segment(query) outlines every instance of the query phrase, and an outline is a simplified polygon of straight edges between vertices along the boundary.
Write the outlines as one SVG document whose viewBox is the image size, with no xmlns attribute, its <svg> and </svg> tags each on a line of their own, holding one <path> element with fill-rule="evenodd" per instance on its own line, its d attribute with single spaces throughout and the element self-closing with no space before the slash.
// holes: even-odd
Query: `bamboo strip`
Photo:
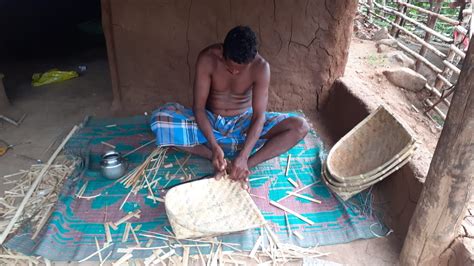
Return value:
<svg viewBox="0 0 474 266">
<path fill-rule="evenodd" d="M 103 263 L 103 260 L 102 255 L 100 249 L 100 247 L 97 237 L 94 237 L 95 239 L 96 248 L 97 250 L 100 262 L 101 263 Z"/>
<path fill-rule="evenodd" d="M 138 228 L 136 229 L 132 228 L 134 227 L 130 227 L 130 231 L 132 232 L 132 235 L 138 247 L 139 245 L 140 247 L 140 243 L 138 238 L 135 232 L 135 230 L 137 230 L 138 231 L 140 227 L 141 229 L 141 225 L 140 225 L 136 227 Z"/>
<path fill-rule="evenodd" d="M 104 229 L 106 237 L 106 242 L 108 243 L 112 243 L 113 241 L 110 230 L 109 225 L 109 223 L 105 223 L 104 225 Z"/>
<path fill-rule="evenodd" d="M 295 181 L 291 178 L 287 178 L 288 182 L 292 184 L 290 185 L 292 185 L 296 188 L 298 188 L 299 187 L 297 182 Z"/>
<path fill-rule="evenodd" d="M 122 243 L 124 243 L 128 241 L 130 229 L 131 228 L 131 224 L 127 222 L 125 228 L 124 232 L 122 236 Z"/>
<path fill-rule="evenodd" d="M 88 260 L 96 255 L 100 252 L 101 252 L 111 246 L 112 246 L 112 245 L 105 243 L 104 242 L 104 246 L 99 250 L 95 252 L 83 259 L 77 262 L 80 263 L 81 263 Z"/>
<path fill-rule="evenodd" d="M 62 142 L 50 158 L 39 174 L 36 178 L 34 182 L 30 187 L 27 193 L 23 199 L 14 216 L 9 223 L 3 232 L 0 237 L 0 245 L 2 244 L 10 233 L 12 228 L 22 213 L 28 201 L 32 195 L 34 191 L 42 180 L 45 174 L 49 167 L 56 158 L 59 153 L 78 128 L 77 126 L 74 126 L 67 136 Z"/>
<path fill-rule="evenodd" d="M 288 218 L 287 212 L 285 212 L 285 220 L 287 228 L 288 236 L 289 237 L 290 237 L 292 233 L 291 226 L 291 225 Z"/>
<path fill-rule="evenodd" d="M 162 262 L 166 259 L 170 257 L 175 254 L 175 250 L 171 249 L 173 250 L 171 250 L 167 253 L 159 257 L 154 261 L 153 260 L 153 264 L 158 264 L 156 263 Z"/>
<path fill-rule="evenodd" d="M 298 213 L 278 203 L 274 201 L 270 200 L 270 204 L 274 206 L 275 207 L 279 208 L 291 214 L 292 214 L 302 220 L 311 225 L 314 225 L 314 222 Z"/>
<path fill-rule="evenodd" d="M 254 245 L 254 246 L 251 251 L 249 256 L 251 257 L 255 257 L 256 252 L 257 252 L 259 247 L 260 247 L 263 240 L 263 235 L 260 235 Z"/>
<path fill-rule="evenodd" d="M 127 215 L 123 217 L 113 224 L 116 226 L 118 226 L 123 223 L 134 217 L 136 218 L 140 218 L 140 216 L 141 210 L 136 210 L 136 211 L 128 213 Z"/>
<path fill-rule="evenodd" d="M 293 191 L 295 193 L 301 192 L 302 191 L 310 187 L 311 187 L 320 182 L 321 181 L 317 181 L 315 182 L 314 182 L 297 190 Z M 287 195 L 277 200 L 277 202 L 279 202 L 291 196 L 292 195 L 287 194 L 289 195 Z"/>
<path fill-rule="evenodd" d="M 184 247 L 183 252 L 183 256 L 182 265 L 184 266 L 188 266 L 189 262 L 190 248 L 188 247 Z"/>
<path fill-rule="evenodd" d="M 316 203 L 321 204 L 321 201 L 315 199 L 310 197 L 308 197 L 304 195 L 289 191 L 288 190 L 287 194 L 300 198 L 305 199 L 309 201 L 315 202 Z"/>
<path fill-rule="evenodd" d="M 293 234 L 299 238 L 300 240 L 304 240 L 304 238 L 299 232 L 295 231 L 293 231 Z"/>
<path fill-rule="evenodd" d="M 134 256 L 130 253 L 126 253 L 128 254 L 123 255 L 120 259 L 113 263 L 111 264 L 114 266 L 118 266 L 123 264 L 129 260 L 129 259 L 133 257 Z"/>
<path fill-rule="evenodd" d="M 39 234 L 46 223 L 51 215 L 53 211 L 53 205 L 50 205 L 45 213 L 47 214 L 42 216 L 40 222 L 39 220 L 38 226 L 36 229 L 35 233 L 33 234 L 31 239 L 36 239 L 36 238 Z"/>
<path fill-rule="evenodd" d="M 101 145 L 102 144 L 109 147 L 113 149 L 116 149 L 116 146 L 111 144 L 104 141 L 101 141 Z"/>
<path fill-rule="evenodd" d="M 143 148 L 155 142 L 155 140 L 152 140 L 144 144 L 129 152 L 124 155 L 123 157 L 126 157 Z"/>
<path fill-rule="evenodd" d="M 288 176 L 288 172 L 290 167 L 291 159 L 291 154 L 289 154 L 287 158 L 287 163 L 285 172 L 285 176 Z"/>
</svg>

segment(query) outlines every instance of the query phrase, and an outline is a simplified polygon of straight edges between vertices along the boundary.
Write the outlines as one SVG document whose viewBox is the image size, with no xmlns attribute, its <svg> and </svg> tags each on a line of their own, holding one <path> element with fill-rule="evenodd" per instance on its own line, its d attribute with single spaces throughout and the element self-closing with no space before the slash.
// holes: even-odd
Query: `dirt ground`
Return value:
<svg viewBox="0 0 474 266">
<path fill-rule="evenodd" d="M 9 71 L 5 83 L 10 93 L 13 107 L 6 113 L 17 118 L 23 113 L 29 114 L 18 128 L 0 120 L 0 138 L 13 145 L 20 144 L 0 158 L 0 176 L 17 172 L 21 169 L 27 169 L 34 161 L 23 156 L 46 161 L 59 143 L 73 125 L 78 124 L 88 115 L 99 116 L 111 116 L 110 106 L 112 97 L 107 61 L 104 51 L 93 51 L 65 58 L 58 58 L 45 62 L 19 62 L 13 65 L 8 65 Z M 426 172 L 440 132 L 435 123 L 420 112 L 416 112 L 412 105 L 421 111 L 423 109 L 417 95 L 394 86 L 388 82 L 382 74 L 382 70 L 395 66 L 383 55 L 387 53 L 378 54 L 373 41 L 364 41 L 354 38 L 352 42 L 345 77 L 361 87 L 360 94 L 375 104 L 384 103 L 413 130 L 421 145 L 414 159 L 421 161 Z M 345 244 L 321 247 L 321 251 L 332 253 L 323 259 L 350 265 L 396 265 L 401 247 L 401 241 L 392 235 L 387 237 L 367 240 L 360 240 Z M 63 69 L 76 69 L 80 65 L 88 66 L 86 72 L 78 78 L 68 81 L 35 88 L 29 84 L 32 73 L 56 67 Z M 324 127 L 319 121 L 313 118 L 313 124 L 318 128 Z M 0 197 L 9 186 L 0 185 Z"/>
</svg>

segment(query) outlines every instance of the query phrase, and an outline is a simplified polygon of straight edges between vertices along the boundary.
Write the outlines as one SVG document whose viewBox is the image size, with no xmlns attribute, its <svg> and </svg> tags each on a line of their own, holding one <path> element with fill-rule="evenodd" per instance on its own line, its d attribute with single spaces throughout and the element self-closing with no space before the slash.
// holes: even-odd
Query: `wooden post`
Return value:
<svg viewBox="0 0 474 266">
<path fill-rule="evenodd" d="M 469 201 L 473 190 L 474 168 L 474 43 L 471 43 L 465 59 L 443 130 L 437 145 L 426 180 L 415 211 L 412 217 L 409 228 L 400 257 L 400 265 L 438 265 L 440 258 L 455 238 L 466 210 L 466 205 Z"/>
<path fill-rule="evenodd" d="M 390 31 L 390 35 L 396 38 L 397 38 L 399 31 L 399 30 L 397 27 L 393 26 L 392 27 Z M 398 25 L 402 26 L 403 22 L 402 17 L 399 16 L 395 14 L 396 17 L 395 18 L 394 23 Z M 398 4 L 398 10 L 400 13 L 405 14 L 407 10 L 407 7 L 402 5 Z"/>
<path fill-rule="evenodd" d="M 374 10 L 373 0 L 368 0 L 368 3 L 369 7 L 367 11 L 367 15 L 369 22 L 372 22 L 372 15 L 371 11 L 375 11 Z"/>
<path fill-rule="evenodd" d="M 3 110 L 7 108 L 10 104 L 7 96 L 5 90 L 3 83 L 3 78 L 4 76 L 1 72 L 0 75 L 0 110 Z"/>
<path fill-rule="evenodd" d="M 427 23 L 427 27 L 434 29 L 436 24 L 437 19 L 438 17 L 437 16 L 429 15 L 428 18 Z M 441 6 L 442 0 L 437 0 L 433 2 L 430 10 L 435 13 L 439 13 Z M 424 41 L 428 43 L 430 42 L 431 37 L 431 33 L 427 32 L 425 32 L 425 34 Z M 419 52 L 420 56 L 425 56 L 427 49 L 426 47 L 422 46 Z M 418 59 L 415 66 L 417 71 L 419 71 L 421 66 L 421 63 Z"/>
</svg>

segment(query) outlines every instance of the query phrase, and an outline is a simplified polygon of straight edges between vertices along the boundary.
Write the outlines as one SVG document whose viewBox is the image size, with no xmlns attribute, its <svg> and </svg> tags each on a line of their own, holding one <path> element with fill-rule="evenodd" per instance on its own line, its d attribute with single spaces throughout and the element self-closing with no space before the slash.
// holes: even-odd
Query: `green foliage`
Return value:
<svg viewBox="0 0 474 266">
<path fill-rule="evenodd" d="M 369 65 L 374 66 L 379 66 L 384 64 L 385 62 L 385 58 L 383 56 L 377 55 L 369 55 L 367 58 Z"/>
<path fill-rule="evenodd" d="M 457 17 L 460 11 L 459 7 L 454 8 L 450 7 L 450 1 L 442 1 L 440 13 L 441 14 L 457 21 Z M 435 25 L 435 30 L 447 36 L 453 36 L 454 27 L 447 23 L 438 19 Z M 425 24 L 428 19 L 428 15 L 426 14 L 410 8 L 408 7 L 407 16 Z M 430 10 L 431 4 L 428 2 L 410 1 L 410 3 L 417 6 L 425 9 Z M 377 18 L 374 18 L 374 21 L 378 26 L 390 28 L 390 24 Z M 398 10 L 398 4 L 394 1 L 386 1 L 386 6 L 390 8 Z M 413 32 L 417 28 L 410 23 L 406 23 L 404 26 Z M 395 21 L 395 17 L 392 15 L 385 14 L 385 17 L 391 21 Z M 415 33 L 421 37 L 425 36 L 424 35 L 424 30 L 423 32 Z M 381 5 L 382 1 L 380 0 L 373 0 Z M 376 12 L 382 15 L 383 13 L 376 8 Z"/>
</svg>

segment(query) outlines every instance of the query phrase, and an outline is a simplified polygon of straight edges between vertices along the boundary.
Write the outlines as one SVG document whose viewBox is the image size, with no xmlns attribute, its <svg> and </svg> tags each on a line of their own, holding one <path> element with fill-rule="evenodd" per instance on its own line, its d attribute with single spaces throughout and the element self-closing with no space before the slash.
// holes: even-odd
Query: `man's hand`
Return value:
<svg viewBox="0 0 474 266">
<path fill-rule="evenodd" d="M 244 157 L 239 156 L 232 162 L 232 166 L 230 175 L 230 179 L 246 183 L 248 182 L 248 177 L 250 174 L 250 172 L 248 168 L 248 163 L 247 165 L 248 160 Z"/>
<path fill-rule="evenodd" d="M 218 173 L 222 172 L 226 169 L 227 165 L 227 164 L 224 158 L 224 153 L 221 147 L 217 145 L 216 146 L 212 148 L 212 163 L 214 168 L 217 174 Z"/>
</svg>

